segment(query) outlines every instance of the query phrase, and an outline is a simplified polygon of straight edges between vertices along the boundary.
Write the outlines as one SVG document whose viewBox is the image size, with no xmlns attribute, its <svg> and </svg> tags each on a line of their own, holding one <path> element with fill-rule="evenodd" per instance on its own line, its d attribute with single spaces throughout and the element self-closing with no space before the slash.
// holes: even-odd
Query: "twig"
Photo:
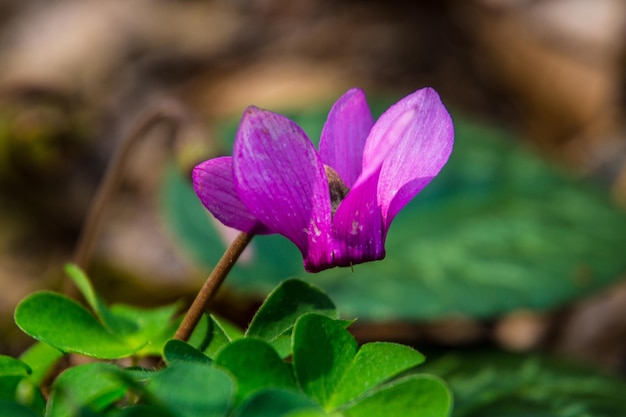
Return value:
<svg viewBox="0 0 626 417">
<path fill-rule="evenodd" d="M 169 123 L 172 130 L 171 137 L 176 135 L 182 119 L 182 112 L 176 104 L 171 102 L 162 102 L 142 115 L 118 147 L 109 164 L 95 196 L 92 202 L 87 216 L 83 223 L 83 226 L 72 257 L 72 261 L 84 270 L 92 257 L 95 242 L 101 230 L 103 215 L 108 202 L 117 189 L 123 174 L 129 157 L 132 153 L 133 147 L 142 139 L 146 137 L 148 132 L 155 126 L 163 122 Z"/>
</svg>

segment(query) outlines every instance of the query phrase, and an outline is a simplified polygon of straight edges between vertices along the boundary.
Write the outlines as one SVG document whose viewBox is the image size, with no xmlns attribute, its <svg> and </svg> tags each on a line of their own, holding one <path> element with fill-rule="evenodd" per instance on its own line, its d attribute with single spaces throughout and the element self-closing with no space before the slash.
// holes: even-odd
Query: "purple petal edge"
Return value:
<svg viewBox="0 0 626 417">
<path fill-rule="evenodd" d="M 446 163 L 453 149 L 454 131 L 452 120 L 448 112 L 442 103 L 438 94 L 431 88 L 425 88 L 406 97 L 387 111 L 393 119 L 393 113 L 405 112 L 407 108 L 412 109 L 415 113 L 411 122 L 405 132 L 395 143 L 386 157 L 380 172 L 377 191 L 378 201 L 386 230 L 400 210 L 426 186 L 440 171 Z"/>
<path fill-rule="evenodd" d="M 238 196 L 233 179 L 232 157 L 220 157 L 203 162 L 196 166 L 192 172 L 193 187 L 202 204 L 221 222 L 225 225 L 247 233 L 262 234 L 273 233 L 255 217 L 247 208 Z"/>
<path fill-rule="evenodd" d="M 357 88 L 353 88 L 340 97 L 331 109 L 322 131 L 319 146 L 320 154 L 323 162 L 334 169 L 339 175 L 348 188 L 352 187 L 361 172 L 365 142 L 373 125 L 373 119 L 363 91 Z"/>
</svg>

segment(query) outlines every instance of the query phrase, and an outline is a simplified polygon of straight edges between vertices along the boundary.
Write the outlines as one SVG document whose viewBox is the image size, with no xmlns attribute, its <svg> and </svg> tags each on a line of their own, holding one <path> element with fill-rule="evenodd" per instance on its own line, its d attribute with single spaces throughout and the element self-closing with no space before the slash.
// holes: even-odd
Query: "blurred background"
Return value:
<svg viewBox="0 0 626 417">
<path fill-rule="evenodd" d="M 275 283 L 289 276 L 301 276 L 327 289 L 347 317 L 360 317 L 353 329 L 360 341 L 384 339 L 410 343 L 421 349 L 492 348 L 510 352 L 543 352 L 563 356 L 616 373 L 626 372 L 626 216 L 626 84 L 626 3 L 621 0 L 508 0 L 430 1 L 186 0 L 86 1 L 1 0 L 0 13 L 0 353 L 19 353 L 29 342 L 14 325 L 11 313 L 20 299 L 33 290 L 62 288 L 62 265 L 70 259 L 93 197 L 113 153 L 142 116 L 163 103 L 174 104 L 180 117 L 178 133 L 156 124 L 133 150 L 120 187 L 106 207 L 103 225 L 88 272 L 107 301 L 154 305 L 192 297 L 223 248 L 227 233 L 210 221 L 189 190 L 189 173 L 197 162 L 229 152 L 236 123 L 244 108 L 251 104 L 292 115 L 316 141 L 330 104 L 351 86 L 364 88 L 377 115 L 400 97 L 425 86 L 434 86 L 453 115 L 457 132 L 454 156 L 440 177 L 398 219 L 390 234 L 386 261 L 305 277 L 298 252 L 280 237 L 253 248 L 217 300 L 216 309 L 227 318 L 244 326 L 261 299 Z"/>
</svg>

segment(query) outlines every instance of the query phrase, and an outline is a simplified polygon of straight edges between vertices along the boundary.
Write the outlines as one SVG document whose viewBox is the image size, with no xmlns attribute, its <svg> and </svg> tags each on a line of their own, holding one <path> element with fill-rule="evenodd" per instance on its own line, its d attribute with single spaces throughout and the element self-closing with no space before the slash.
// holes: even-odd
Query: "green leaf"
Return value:
<svg viewBox="0 0 626 417">
<path fill-rule="evenodd" d="M 424 362 L 425 358 L 421 353 L 409 347 L 400 344 L 383 342 L 367 343 L 361 347 L 354 358 L 351 365 L 344 374 L 328 404 L 329 407 L 336 407 L 356 398 L 371 389 L 395 376 Z"/>
<path fill-rule="evenodd" d="M 10 400 L 0 399 L 0 417 L 41 417 L 41 415 L 36 413 L 29 408 L 25 406 Z"/>
<path fill-rule="evenodd" d="M 220 322 L 219 323 L 213 315 L 209 315 L 209 325 L 211 334 L 211 338 L 210 342 L 202 351 L 203 353 L 214 359 L 218 351 L 231 342 L 232 339 L 222 326 Z"/>
<path fill-rule="evenodd" d="M 104 359 L 114 359 L 128 356 L 140 350 L 143 344 L 130 345 L 116 336 L 112 334 L 83 307 L 74 301 L 64 296 L 50 292 L 44 291 L 34 293 L 23 299 L 18 305 L 15 311 L 15 320 L 18 326 L 28 335 L 40 341 L 47 343 L 64 352 L 72 352 Z"/>
<path fill-rule="evenodd" d="M 165 345 L 163 351 L 163 355 L 166 362 L 169 365 L 176 361 L 180 361 L 205 363 L 211 363 L 211 359 L 207 356 L 187 343 L 182 341 L 173 339 L 168 341 Z"/>
<path fill-rule="evenodd" d="M 626 403 L 623 396 L 626 391 L 626 382 L 621 379 L 578 365 L 532 355 L 521 356 L 496 352 L 483 352 L 471 354 L 463 353 L 445 355 L 437 360 L 429 361 L 425 369 L 444 378 L 455 396 L 455 406 L 453 417 L 475 417 L 496 415 L 502 417 L 515 417 L 527 415 L 557 417 L 610 417 L 626 415 Z"/>
<path fill-rule="evenodd" d="M 293 368 L 297 381 L 304 392 L 326 407 L 330 406 L 331 399 L 344 374 L 350 367 L 357 350 L 357 344 L 352 336 L 341 323 L 328 317 L 315 314 L 308 314 L 300 317 L 294 327 L 293 340 Z"/>
<path fill-rule="evenodd" d="M 231 378 L 224 372 L 211 365 L 196 362 L 176 361 L 171 366 L 155 374 L 146 386 L 146 390 L 157 404 L 166 408 L 173 416 L 182 417 L 225 417 L 231 406 L 234 388 Z"/>
<path fill-rule="evenodd" d="M 22 361 L 9 356 L 0 355 L 0 376 L 25 376 L 29 375 L 32 371 L 30 367 Z"/>
<path fill-rule="evenodd" d="M 29 365 L 32 370 L 32 373 L 29 378 L 36 386 L 40 386 L 53 369 L 59 359 L 63 357 L 63 353 L 57 349 L 45 343 L 38 342 L 34 344 L 20 356 L 20 360 Z"/>
<path fill-rule="evenodd" d="M 297 410 L 289 413 L 285 416 L 288 417 L 339 417 L 341 414 L 328 414 L 322 410 L 318 409 L 303 409 L 301 410 Z"/>
<path fill-rule="evenodd" d="M 179 323 L 173 319 L 180 306 L 176 304 L 171 305 L 149 309 L 142 309 L 124 305 L 113 305 L 110 309 L 111 315 L 116 319 L 118 323 L 130 323 L 122 330 L 121 326 L 115 334 L 123 338 L 128 344 L 135 345 L 145 345 L 136 353 L 139 355 L 160 355 L 165 344 L 174 334 Z"/>
<path fill-rule="evenodd" d="M 114 417 L 172 417 L 172 414 L 160 407 L 152 405 L 145 405 L 141 404 L 143 405 L 138 405 L 124 408 L 119 414 L 115 414 Z"/>
<path fill-rule="evenodd" d="M 118 323 L 118 322 L 101 299 L 97 295 L 90 281 L 84 272 L 79 266 L 70 263 L 65 265 L 65 272 L 72 280 L 82 294 L 86 301 L 100 321 L 114 333 L 121 326 L 125 332 L 126 323 Z"/>
<path fill-rule="evenodd" d="M 233 323 L 221 317 L 218 317 L 214 315 L 210 315 L 213 321 L 221 330 L 226 337 L 230 341 L 236 340 L 244 337 L 244 331 L 240 327 Z"/>
<path fill-rule="evenodd" d="M 227 334 L 222 325 L 214 316 L 205 314 L 202 317 L 191 336 L 189 340 L 189 344 L 210 358 L 214 359 L 217 352 L 226 345 L 232 341 L 231 337 Z M 232 325 L 229 332 L 236 333 Z"/>
<path fill-rule="evenodd" d="M 59 375 L 52 387 L 52 393 L 50 397 L 46 417 L 71 417 L 84 406 L 97 411 L 103 410 L 124 397 L 128 388 L 120 376 L 121 370 L 114 365 L 103 363 L 91 363 L 69 368 Z"/>
<path fill-rule="evenodd" d="M 67 264 L 65 268 L 66 272 L 72 279 L 83 295 L 85 299 L 101 322 L 111 333 L 117 335 L 131 345 L 146 345 L 136 354 L 144 356 L 160 354 L 165 342 L 172 337 L 178 324 L 172 319 L 179 309 L 178 304 L 150 309 L 141 309 L 124 305 L 115 305 L 109 308 L 97 295 L 91 283 L 85 273 L 77 266 L 73 264 Z"/>
<path fill-rule="evenodd" d="M 14 400 L 16 397 L 16 391 L 19 383 L 31 373 L 30 367 L 25 363 L 17 359 L 8 356 L 0 355 L 0 399 L 9 400 Z"/>
<path fill-rule="evenodd" d="M 318 404 L 301 393 L 283 389 L 270 389 L 261 391 L 250 397 L 236 410 L 233 417 L 283 417 L 290 416 L 299 410 L 313 410 L 320 412 L 321 410 Z"/>
<path fill-rule="evenodd" d="M 172 417 L 173 415 L 160 407 L 152 405 L 137 405 L 135 406 L 127 407 L 122 410 L 119 414 L 115 414 L 111 417 Z"/>
<path fill-rule="evenodd" d="M 235 401 L 236 405 L 255 392 L 266 388 L 288 388 L 297 389 L 296 383 L 289 367 L 269 344 L 260 340 L 245 338 L 233 342 L 221 349 L 214 363 L 226 369 L 235 377 L 238 389 Z"/>
<path fill-rule="evenodd" d="M 290 353 L 291 343 L 291 331 L 299 317 L 307 313 L 316 313 L 337 319 L 338 315 L 335 305 L 325 293 L 311 284 L 298 280 L 286 280 L 278 285 L 261 306 L 254 317 L 246 332 L 246 337 L 256 337 L 268 342 L 284 357 Z"/>
<path fill-rule="evenodd" d="M 428 375 L 412 375 L 384 385 L 342 412 L 345 417 L 387 417 L 391 416 L 416 417 L 445 417 L 450 414 L 452 407 L 452 396 L 444 384 L 439 378 Z"/>
<path fill-rule="evenodd" d="M 236 264 L 226 284 L 245 294 L 264 294 L 284 278 L 296 276 L 314 282 L 326 291 L 346 315 L 366 320 L 419 319 L 437 318 L 455 312 L 474 317 L 491 317 L 519 308 L 550 309 L 590 293 L 619 279 L 626 269 L 626 259 L 623 255 L 623 237 L 626 233 L 626 215 L 609 198 L 608 191 L 600 186 L 583 182 L 541 160 L 504 132 L 471 123 L 455 114 L 455 148 L 449 161 L 438 177 L 397 216 L 388 234 L 385 260 L 358 265 L 353 268 L 336 268 L 312 275 L 304 272 L 300 253 L 291 242 L 280 236 L 257 236 L 249 246 L 250 260 Z M 164 188 L 164 208 L 176 231 L 196 257 L 208 266 L 214 265 L 226 245 L 186 179 L 170 168 Z M 330 106 L 320 110 L 298 115 L 293 119 L 306 129 L 313 142 L 317 140 Z M 230 151 L 236 128 L 235 124 L 222 128 L 223 150 Z M 388 103 L 370 99 L 376 114 L 385 109 Z"/>
</svg>

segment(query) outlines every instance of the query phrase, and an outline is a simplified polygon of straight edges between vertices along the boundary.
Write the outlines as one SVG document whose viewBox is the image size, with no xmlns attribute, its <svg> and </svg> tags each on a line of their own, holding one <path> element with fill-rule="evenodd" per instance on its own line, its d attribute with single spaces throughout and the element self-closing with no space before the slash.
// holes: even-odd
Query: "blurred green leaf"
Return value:
<svg viewBox="0 0 626 417">
<path fill-rule="evenodd" d="M 148 309 L 142 309 L 130 306 L 118 304 L 111 306 L 110 310 L 112 314 L 118 322 L 124 322 L 132 324 L 125 328 L 128 333 L 121 332 L 116 334 L 123 338 L 129 344 L 144 346 L 136 353 L 139 355 L 160 355 L 164 345 L 174 334 L 179 323 L 173 319 L 180 306 L 176 304 Z"/>
<path fill-rule="evenodd" d="M 247 399 L 238 410 L 234 413 L 234 417 L 285 417 L 290 416 L 298 410 L 313 410 L 321 412 L 319 405 L 310 398 L 301 393 L 283 389 L 270 389 L 261 391 Z M 326 414 L 322 412 L 322 417 Z"/>
<path fill-rule="evenodd" d="M 30 367 L 22 361 L 9 356 L 0 355 L 0 376 L 24 376 L 29 375 L 32 371 Z"/>
<path fill-rule="evenodd" d="M 332 300 L 322 291 L 311 284 L 298 280 L 286 280 L 278 285 L 269 295 L 258 310 L 245 333 L 246 337 L 256 337 L 266 341 L 274 347 L 283 358 L 291 353 L 291 330 L 300 316 L 312 312 L 334 318 L 338 318 L 338 313 Z"/>
<path fill-rule="evenodd" d="M 232 400 L 234 393 L 234 385 L 230 377 L 224 372 L 209 364 L 204 364 L 196 362 L 175 361 L 171 366 L 155 373 L 146 386 L 146 390 L 158 404 L 164 407 L 174 416 L 181 417 L 225 417 L 232 404 Z"/>
<path fill-rule="evenodd" d="M 532 416 L 553 417 L 614 417 L 626 415 L 626 402 L 623 397 L 626 392 L 626 381 L 580 366 L 535 356 L 520 356 L 495 352 L 483 352 L 466 354 L 449 354 L 427 363 L 424 369 L 445 379 L 454 395 L 455 401 L 453 417 L 485 417 L 489 416 L 510 417 Z"/>
<path fill-rule="evenodd" d="M 47 343 L 64 352 L 72 352 L 104 359 L 114 359 L 128 356 L 138 351 L 145 345 L 145 341 L 139 344 L 131 345 L 109 331 L 81 305 L 66 297 L 52 292 L 43 291 L 34 293 L 23 299 L 18 305 L 15 311 L 15 320 L 18 326 L 28 335 L 40 341 Z"/>
<path fill-rule="evenodd" d="M 166 341 L 173 336 L 178 324 L 172 319 L 180 307 L 176 304 L 152 309 L 142 309 L 125 305 L 114 305 L 109 308 L 100 298 L 95 291 L 88 277 L 79 267 L 73 264 L 66 264 L 65 270 L 81 292 L 89 305 L 105 327 L 112 333 L 127 341 L 128 344 L 142 344 L 146 345 L 137 353 L 141 355 L 159 355 Z"/>
<path fill-rule="evenodd" d="M 445 385 L 440 379 L 429 375 L 411 375 L 382 386 L 378 390 L 374 390 L 370 395 L 344 410 L 342 414 L 347 417 L 387 417 L 391 416 L 416 417 L 445 417 L 449 415 L 452 409 L 452 397 Z"/>
<path fill-rule="evenodd" d="M 237 389 L 235 404 L 238 404 L 253 393 L 262 389 L 275 388 L 288 388 L 297 389 L 293 375 L 289 367 L 272 347 L 264 341 L 250 338 L 245 338 L 232 342 L 221 350 L 215 360 L 215 364 L 228 370 L 235 378 Z"/>
<path fill-rule="evenodd" d="M 20 404 L 13 401 L 2 399 L 0 397 L 0 417 L 41 417 L 41 415 L 37 413 L 25 406 Z"/>
<path fill-rule="evenodd" d="M 77 411 L 85 407 L 98 411 L 103 410 L 126 395 L 127 387 L 118 374 L 122 371 L 114 365 L 103 363 L 91 363 L 69 368 L 59 375 L 52 387 L 52 393 L 49 400 L 46 417 L 73 417 Z"/>
<path fill-rule="evenodd" d="M 0 399 L 5 400 L 14 400 L 16 396 L 15 394 L 18 384 L 32 372 L 30 367 L 25 363 L 20 360 L 4 355 L 0 355 Z"/>
<path fill-rule="evenodd" d="M 45 343 L 39 342 L 34 344 L 20 356 L 20 360 L 29 365 L 32 370 L 32 373 L 29 377 L 32 382 L 37 386 L 41 385 L 60 358 L 63 357 L 63 353 L 57 349 Z"/>
<path fill-rule="evenodd" d="M 197 362 L 202 363 L 211 363 L 211 359 L 187 343 L 176 339 L 171 339 L 165 345 L 163 355 L 167 364 L 170 365 L 175 361 Z"/>
<path fill-rule="evenodd" d="M 173 417 L 173 415 L 162 408 L 157 406 L 151 405 L 146 405 L 142 404 L 124 408 L 119 414 L 114 414 L 113 417 Z"/>
<path fill-rule="evenodd" d="M 280 236 L 256 236 L 249 248 L 250 260 L 239 262 L 226 283 L 242 292 L 265 293 L 281 280 L 294 276 L 302 277 L 324 288 L 345 315 L 375 320 L 436 318 L 456 312 L 476 317 L 489 317 L 520 308 L 548 309 L 588 294 L 619 278 L 626 269 L 626 260 L 622 250 L 626 233 L 626 214 L 610 202 L 606 191 L 599 186 L 583 182 L 541 160 L 503 132 L 455 117 L 455 147 L 449 162 L 438 177 L 399 214 L 391 227 L 386 244 L 386 260 L 354 266 L 354 271 L 339 267 L 314 275 L 303 272 L 301 255 L 292 243 Z M 174 228 L 196 257 L 208 266 L 212 266 L 223 252 L 226 239 L 195 196 L 189 181 L 170 168 L 163 191 L 163 206 Z M 292 117 L 309 133 L 313 142 L 318 140 L 328 109 Z M 223 129 L 224 149 L 231 149 L 236 123 Z M 373 100 L 374 113 L 380 113 L 387 104 Z"/>
</svg>

